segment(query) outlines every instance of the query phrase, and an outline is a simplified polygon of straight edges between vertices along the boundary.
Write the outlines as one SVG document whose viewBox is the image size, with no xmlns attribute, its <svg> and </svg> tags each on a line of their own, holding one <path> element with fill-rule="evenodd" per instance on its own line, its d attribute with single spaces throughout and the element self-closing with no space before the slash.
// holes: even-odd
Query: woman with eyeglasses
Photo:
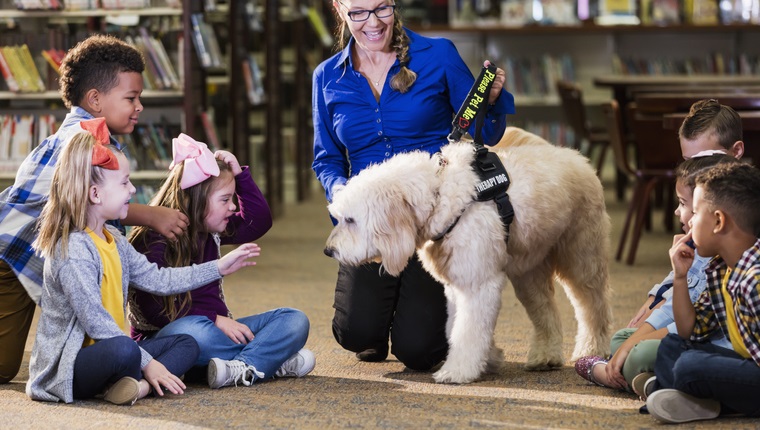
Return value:
<svg viewBox="0 0 760 430">
<path fill-rule="evenodd" d="M 436 153 L 447 141 L 453 116 L 460 108 L 474 82 L 474 77 L 450 40 L 422 36 L 404 28 L 397 5 L 387 0 L 334 0 L 333 5 L 338 24 L 337 32 L 339 52 L 319 65 L 313 75 L 314 169 L 325 190 L 328 201 L 342 188 L 348 179 L 372 163 L 379 163 L 399 153 L 418 150 Z M 415 256 L 398 278 L 382 272 L 379 262 L 356 267 L 340 266 L 335 293 L 333 332 L 338 343 L 364 361 L 383 361 L 388 355 L 390 337 L 391 353 L 408 368 L 425 372 L 445 359 L 448 347 L 445 331 L 447 313 L 443 287 L 428 274 Z M 506 128 L 506 114 L 515 113 L 513 96 L 502 89 L 505 78 L 503 69 L 499 69 L 491 90 L 485 124 L 482 131 L 485 145 L 496 144 Z"/>
</svg>

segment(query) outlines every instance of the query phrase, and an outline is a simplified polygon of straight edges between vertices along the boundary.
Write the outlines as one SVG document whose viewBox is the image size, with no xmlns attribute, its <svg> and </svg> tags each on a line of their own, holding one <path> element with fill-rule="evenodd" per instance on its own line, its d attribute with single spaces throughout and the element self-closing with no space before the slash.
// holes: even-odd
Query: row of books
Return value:
<svg viewBox="0 0 760 430">
<path fill-rule="evenodd" d="M 152 0 L 14 0 L 14 6 L 20 10 L 81 10 L 104 9 L 134 9 L 145 8 L 154 6 Z M 166 2 L 167 6 L 172 7 L 181 7 L 181 3 L 176 0 Z"/>
<path fill-rule="evenodd" d="M 505 71 L 507 80 L 504 87 L 516 95 L 542 96 L 556 94 L 555 84 L 557 80 L 575 81 L 575 75 L 572 57 L 568 54 L 556 56 L 546 54 L 539 57 L 509 57 L 502 59 L 494 58 L 495 64 L 499 64 Z"/>
<path fill-rule="evenodd" d="M 56 48 L 40 49 L 40 57 L 35 57 L 27 44 L 12 46 L 0 46 L 0 71 L 5 86 L 0 86 L 0 90 L 23 93 L 29 93 L 57 90 L 57 78 L 59 74 L 59 68 L 65 54 L 65 50 Z M 142 53 L 146 63 L 145 70 L 143 74 L 144 88 L 150 90 L 163 90 L 180 89 L 182 85 L 181 76 L 177 73 L 173 62 L 160 39 L 150 34 L 145 27 L 140 27 L 137 34 L 133 36 L 127 35 L 123 37 L 126 42 L 138 48 Z M 41 70 L 37 65 L 47 63 L 53 76 L 49 79 L 47 70 Z M 37 59 L 44 59 L 43 63 Z"/>
<path fill-rule="evenodd" d="M 4 46 L 0 47 L 0 71 L 7 86 L 10 91 L 19 92 L 40 92 L 46 90 L 46 86 L 35 63 L 28 46 L 26 44 L 18 46 Z"/>
<path fill-rule="evenodd" d="M 640 75 L 695 75 L 706 74 L 729 75 L 755 75 L 760 73 L 760 56 L 751 56 L 744 53 L 734 56 L 716 52 L 707 54 L 701 57 L 676 59 L 672 58 L 655 58 L 613 57 L 613 73 L 617 74 Z"/>
<path fill-rule="evenodd" d="M 203 13 L 191 14 L 191 19 L 193 30 L 193 41 L 201 66 L 205 69 L 218 69 L 226 66 L 222 58 L 220 46 L 217 38 L 212 26 L 205 21 Z"/>
<path fill-rule="evenodd" d="M 146 65 L 143 75 L 144 88 L 154 90 L 163 90 L 180 89 L 182 85 L 181 81 L 163 44 L 157 37 L 150 35 L 145 27 L 140 27 L 138 35 L 125 37 L 125 41 L 131 45 L 137 47 L 141 52 L 145 59 Z"/>
<path fill-rule="evenodd" d="M 17 170 L 19 165 L 37 144 L 56 131 L 59 125 L 53 115 L 47 114 L 43 115 L 0 115 L 0 172 L 13 172 Z"/>
<path fill-rule="evenodd" d="M 760 23 L 760 0 L 449 0 L 449 21 L 452 26 L 486 26 L 519 27 L 527 25 L 578 25 L 583 21 L 593 20 L 600 25 L 634 24 L 655 25 L 671 25 L 684 24 L 703 25 Z"/>
</svg>

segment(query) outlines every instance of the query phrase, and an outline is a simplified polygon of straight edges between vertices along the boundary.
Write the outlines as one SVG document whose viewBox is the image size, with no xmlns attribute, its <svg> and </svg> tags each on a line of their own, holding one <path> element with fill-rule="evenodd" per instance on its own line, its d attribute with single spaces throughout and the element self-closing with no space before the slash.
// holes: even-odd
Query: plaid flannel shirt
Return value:
<svg viewBox="0 0 760 430">
<path fill-rule="evenodd" d="M 31 246 L 37 235 L 37 221 L 44 206 L 48 199 L 54 169 L 61 151 L 68 139 L 75 134 L 84 130 L 79 125 L 80 121 L 94 119 L 92 115 L 80 107 L 73 107 L 67 115 L 56 133 L 48 137 L 28 155 L 19 168 L 13 185 L 0 193 L 0 259 L 4 260 L 13 270 L 31 298 L 38 304 L 42 292 L 43 268 L 44 260 L 35 253 Z M 118 146 L 117 142 L 112 138 L 112 143 Z"/>
<path fill-rule="evenodd" d="M 743 253 L 737 265 L 733 270 L 727 284 L 727 289 L 734 302 L 733 311 L 743 342 L 754 361 L 760 366 L 760 238 L 753 246 Z M 711 333 L 715 330 L 722 330 L 724 335 L 728 338 L 727 313 L 726 305 L 721 290 L 721 284 L 727 270 L 727 265 L 722 258 L 716 257 L 706 269 L 708 286 L 695 304 L 696 316 L 694 331 L 690 338 L 695 341 L 707 341 Z"/>
</svg>

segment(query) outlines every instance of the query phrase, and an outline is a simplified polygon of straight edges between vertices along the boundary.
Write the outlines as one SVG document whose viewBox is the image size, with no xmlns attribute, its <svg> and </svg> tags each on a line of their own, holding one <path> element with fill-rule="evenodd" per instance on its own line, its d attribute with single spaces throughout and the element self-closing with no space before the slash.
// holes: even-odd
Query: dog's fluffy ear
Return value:
<svg viewBox="0 0 760 430">
<path fill-rule="evenodd" d="M 382 217 L 385 222 L 380 225 L 376 225 L 376 245 L 382 260 L 382 265 L 386 272 L 392 276 L 398 276 L 408 264 L 408 260 L 413 256 L 416 249 L 416 234 L 415 217 L 412 209 L 408 202 L 400 199 L 390 199 L 388 206 L 384 208 L 386 212 Z"/>
</svg>

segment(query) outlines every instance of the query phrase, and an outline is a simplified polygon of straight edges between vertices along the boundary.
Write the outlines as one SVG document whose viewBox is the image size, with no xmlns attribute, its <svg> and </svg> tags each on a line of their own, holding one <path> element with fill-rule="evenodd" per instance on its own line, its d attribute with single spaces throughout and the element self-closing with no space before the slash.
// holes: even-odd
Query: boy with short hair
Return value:
<svg viewBox="0 0 760 430">
<path fill-rule="evenodd" d="M 676 423 L 716 418 L 720 413 L 736 413 L 760 417 L 760 291 L 760 170 L 747 163 L 717 166 L 697 176 L 694 194 L 694 213 L 689 234 L 675 236 L 670 253 L 674 273 L 673 308 L 678 334 L 667 335 L 660 345 L 655 366 L 656 379 L 651 382 L 653 392 L 647 397 L 647 409 L 654 417 L 663 422 Z M 693 241 L 700 255 L 716 255 L 706 269 L 708 286 L 693 306 L 688 296 L 686 275 L 696 252 L 687 243 Z M 734 351 L 704 342 L 717 329 L 731 341 Z"/>
<path fill-rule="evenodd" d="M 701 152 L 709 150 L 724 151 L 738 159 L 744 155 L 744 145 L 742 133 L 742 122 L 738 113 L 728 106 L 722 105 L 715 99 L 706 99 L 695 102 L 691 107 L 690 111 L 679 129 L 679 137 L 683 158 L 688 159 Z"/>
<path fill-rule="evenodd" d="M 114 37 L 105 35 L 94 35 L 78 44 L 67 53 L 61 65 L 60 90 L 63 101 L 70 110 L 57 132 L 47 138 L 27 156 L 18 170 L 14 184 L 0 194 L 0 383 L 7 383 L 18 374 L 34 312 L 42 292 L 43 259 L 35 254 L 31 246 L 37 235 L 37 219 L 48 198 L 54 168 L 61 152 L 71 136 L 82 131 L 80 121 L 104 117 L 111 134 L 127 134 L 132 132 L 143 107 L 139 99 L 143 89 L 142 73 L 144 69 L 144 59 L 137 49 Z M 161 207 L 131 204 L 125 225 L 148 225 L 170 239 L 187 227 L 187 217 L 177 211 Z M 113 144 L 119 147 L 118 142 L 111 138 Z"/>
</svg>

